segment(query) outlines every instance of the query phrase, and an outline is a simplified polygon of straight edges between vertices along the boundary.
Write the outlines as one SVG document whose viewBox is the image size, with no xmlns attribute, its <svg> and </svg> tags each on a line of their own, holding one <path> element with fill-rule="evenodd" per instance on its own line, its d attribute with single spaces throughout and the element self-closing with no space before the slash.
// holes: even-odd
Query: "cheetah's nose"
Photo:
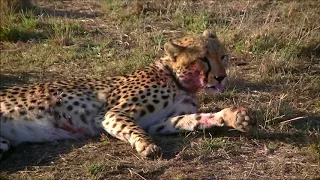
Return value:
<svg viewBox="0 0 320 180">
<path fill-rule="evenodd" d="M 215 78 L 219 83 L 227 76 L 215 76 Z"/>
</svg>

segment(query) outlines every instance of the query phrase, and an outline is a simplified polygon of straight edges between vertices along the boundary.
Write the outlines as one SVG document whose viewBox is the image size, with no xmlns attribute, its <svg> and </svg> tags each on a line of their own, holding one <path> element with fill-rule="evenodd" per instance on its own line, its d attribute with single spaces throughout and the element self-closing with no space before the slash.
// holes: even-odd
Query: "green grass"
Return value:
<svg viewBox="0 0 320 180">
<path fill-rule="evenodd" d="M 95 176 L 99 174 L 97 173 L 102 173 L 100 172 L 104 171 L 105 167 L 105 165 L 97 164 L 92 164 L 87 167 L 87 171 L 92 175 Z"/>
<path fill-rule="evenodd" d="M 228 143 L 228 138 L 223 137 L 220 137 L 216 138 L 206 138 L 200 142 L 199 146 L 198 147 L 201 151 L 205 151 L 206 152 L 226 147 Z"/>
<path fill-rule="evenodd" d="M 153 34 L 151 38 L 153 45 L 154 46 L 156 51 L 160 51 L 167 40 L 167 38 L 162 34 L 164 33 L 162 33 L 157 32 Z"/>
<path fill-rule="evenodd" d="M 80 25 L 71 21 L 69 22 L 65 20 L 61 20 L 59 21 L 53 21 L 47 24 L 43 24 L 43 26 L 47 26 L 46 30 L 45 28 L 47 35 L 48 33 L 48 41 L 49 41 L 60 46 L 69 46 L 74 44 L 73 39 L 77 38 L 75 37 L 77 36 L 81 36 L 85 37 L 86 36 L 85 31 Z"/>
<path fill-rule="evenodd" d="M 208 12 L 204 11 L 205 10 L 201 10 L 198 12 L 177 12 L 174 16 L 174 23 L 181 27 L 183 29 L 187 32 L 192 33 L 198 33 L 202 32 L 209 27 L 210 16 L 209 16 Z"/>
<path fill-rule="evenodd" d="M 42 34 L 36 30 L 37 24 L 39 23 L 39 19 L 35 16 L 33 14 L 32 10 L 25 12 L 24 11 L 20 12 L 18 16 L 17 17 L 14 13 L 12 9 L 8 12 L 7 21 L 1 26 L 0 31 L 0 40 L 13 41 L 18 41 L 18 40 L 22 41 L 26 41 L 32 39 L 40 39 L 44 38 Z"/>
<path fill-rule="evenodd" d="M 123 2 L 116 0 L 104 0 L 103 3 L 105 3 L 106 7 L 107 5 L 108 10 L 109 10 L 113 13 L 115 13 L 120 10 L 122 10 L 123 4 Z"/>
</svg>

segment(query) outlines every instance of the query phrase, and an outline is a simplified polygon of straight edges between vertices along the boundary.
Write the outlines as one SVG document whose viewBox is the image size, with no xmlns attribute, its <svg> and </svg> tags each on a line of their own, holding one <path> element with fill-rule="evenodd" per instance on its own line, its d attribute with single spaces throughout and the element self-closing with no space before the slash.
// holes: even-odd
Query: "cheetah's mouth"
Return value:
<svg viewBox="0 0 320 180">
<path fill-rule="evenodd" d="M 207 87 L 206 86 L 205 91 L 208 93 L 223 93 L 224 91 L 224 87 L 220 84 L 218 84 L 213 86 Z"/>
</svg>

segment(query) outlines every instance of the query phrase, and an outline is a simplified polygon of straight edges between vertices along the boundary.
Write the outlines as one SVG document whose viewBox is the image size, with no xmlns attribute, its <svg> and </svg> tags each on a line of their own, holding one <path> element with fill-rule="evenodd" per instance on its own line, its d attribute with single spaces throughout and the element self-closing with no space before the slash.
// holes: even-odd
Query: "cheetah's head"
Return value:
<svg viewBox="0 0 320 180">
<path fill-rule="evenodd" d="M 205 30 L 202 35 L 188 36 L 184 37 L 180 39 L 168 41 L 164 46 L 165 51 L 170 60 L 169 65 L 181 86 L 187 90 L 191 92 L 196 92 L 202 89 L 208 92 L 223 92 L 225 86 L 227 82 L 226 73 L 226 68 L 229 57 L 224 46 L 220 42 L 217 38 L 215 34 Z"/>
</svg>

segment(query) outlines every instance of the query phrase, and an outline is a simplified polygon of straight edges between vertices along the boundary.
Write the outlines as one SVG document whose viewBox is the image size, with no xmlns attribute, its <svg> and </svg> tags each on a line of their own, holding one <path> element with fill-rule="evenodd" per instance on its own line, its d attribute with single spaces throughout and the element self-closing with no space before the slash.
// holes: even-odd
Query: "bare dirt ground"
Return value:
<svg viewBox="0 0 320 180">
<path fill-rule="evenodd" d="M 171 136 L 154 137 L 156 142 L 164 149 L 163 157 L 156 159 L 141 158 L 129 145 L 107 135 L 81 140 L 63 141 L 38 144 L 26 144 L 13 148 L 0 162 L 0 179 L 231 179 L 320 179 L 320 22 L 319 3 L 313 0 L 299 1 L 292 0 L 284 1 L 235 1 L 231 0 L 223 1 L 175 1 L 167 0 L 163 1 L 149 0 L 142 3 L 138 1 L 96 0 L 88 1 L 72 0 L 50 1 L 40 0 L 35 2 L 37 6 L 35 10 L 7 14 L 8 18 L 2 25 L 0 51 L 1 49 L 1 88 L 16 85 L 36 83 L 45 81 L 77 77 L 99 77 L 124 74 L 143 67 L 163 54 L 162 46 L 168 39 L 186 34 L 198 33 L 206 29 L 213 29 L 228 48 L 232 57 L 229 68 L 230 84 L 226 92 L 220 95 L 209 95 L 199 94 L 201 101 L 201 111 L 212 111 L 233 105 L 250 108 L 258 122 L 257 131 L 245 134 L 228 129 L 216 128 L 201 132 L 194 132 Z"/>
</svg>

